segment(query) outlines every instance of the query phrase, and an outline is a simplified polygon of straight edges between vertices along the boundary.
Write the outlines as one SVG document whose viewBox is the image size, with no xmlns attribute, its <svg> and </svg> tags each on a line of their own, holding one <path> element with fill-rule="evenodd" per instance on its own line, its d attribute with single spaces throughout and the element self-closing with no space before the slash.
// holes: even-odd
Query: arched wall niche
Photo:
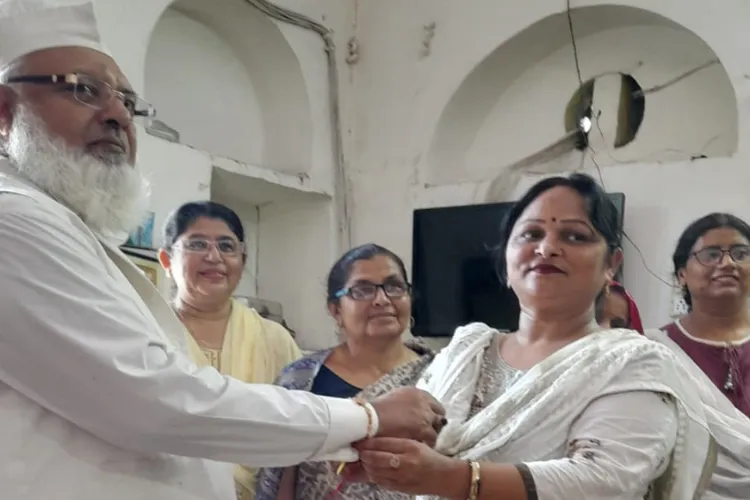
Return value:
<svg viewBox="0 0 750 500">
<path fill-rule="evenodd" d="M 283 34 L 272 20 L 245 2 L 228 0 L 176 0 L 164 10 L 152 33 L 146 58 L 145 81 L 145 97 L 156 106 L 159 119 L 179 132 L 181 142 L 223 157 L 288 173 L 305 173 L 309 171 L 312 151 L 312 121 L 306 86 L 298 59 Z"/>
<path fill-rule="evenodd" d="M 593 106 L 601 114 L 590 136 L 600 165 L 636 162 L 654 163 L 684 160 L 694 156 L 727 157 L 736 153 L 738 138 L 738 117 L 736 97 L 729 76 L 713 51 L 699 36 L 671 20 L 647 10 L 624 6 L 599 5 L 574 9 L 573 18 L 582 79 L 598 77 Z M 497 176 L 503 167 L 534 153 L 561 138 L 565 131 L 564 116 L 566 106 L 579 86 L 566 14 L 562 13 L 546 17 L 532 24 L 502 44 L 470 71 L 443 109 L 432 139 L 422 177 L 428 186 L 489 180 Z M 617 125 L 617 95 L 620 89 L 610 77 L 622 73 L 632 75 L 645 90 L 659 85 L 711 60 L 718 61 L 660 91 L 647 94 L 643 121 L 635 139 L 624 147 L 614 150 L 613 146 Z"/>
</svg>

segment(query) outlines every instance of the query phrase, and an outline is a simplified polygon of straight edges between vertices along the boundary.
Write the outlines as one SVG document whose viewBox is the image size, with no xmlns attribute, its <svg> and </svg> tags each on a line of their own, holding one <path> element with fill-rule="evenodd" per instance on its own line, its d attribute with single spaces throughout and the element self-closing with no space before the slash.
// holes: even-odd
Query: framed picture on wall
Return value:
<svg viewBox="0 0 750 500">
<path fill-rule="evenodd" d="M 157 250 L 148 248 L 121 246 L 120 250 L 129 257 L 132 261 L 154 285 L 162 296 L 168 299 L 174 296 L 173 283 L 168 277 L 158 261 Z"/>
<path fill-rule="evenodd" d="M 151 282 L 160 290 L 160 267 L 159 263 L 150 259 L 139 257 L 131 254 L 129 257 Z"/>
<path fill-rule="evenodd" d="M 144 220 L 138 228 L 130 234 L 126 243 L 125 246 L 130 247 L 151 249 L 153 246 L 153 235 L 154 219 L 155 215 L 153 211 L 148 213 Z"/>
</svg>

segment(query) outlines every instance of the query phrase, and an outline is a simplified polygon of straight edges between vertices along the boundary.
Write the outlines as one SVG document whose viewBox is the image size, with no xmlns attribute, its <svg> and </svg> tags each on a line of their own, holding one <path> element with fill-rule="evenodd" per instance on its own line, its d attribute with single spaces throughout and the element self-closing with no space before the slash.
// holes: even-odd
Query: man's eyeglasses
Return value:
<svg viewBox="0 0 750 500">
<path fill-rule="evenodd" d="M 744 264 L 750 262 L 750 245 L 738 244 L 725 249 L 715 246 L 707 247 L 692 253 L 692 254 L 699 263 L 705 266 L 713 266 L 719 264 L 723 259 L 725 255 L 729 255 L 733 262 L 740 264 Z"/>
<path fill-rule="evenodd" d="M 245 253 L 245 244 L 229 238 L 215 240 L 211 240 L 204 238 L 190 238 L 188 239 L 179 241 L 173 246 L 188 253 L 203 254 L 208 254 L 212 248 L 216 248 L 220 254 L 230 257 L 234 257 Z"/>
<path fill-rule="evenodd" d="M 344 296 L 348 296 L 354 300 L 361 301 L 373 300 L 376 296 L 379 289 L 382 289 L 387 297 L 393 299 L 401 298 L 409 294 L 411 290 L 411 284 L 400 282 L 388 282 L 383 284 L 365 283 L 358 283 L 346 288 L 339 290 L 335 295 L 336 299 Z"/>
<path fill-rule="evenodd" d="M 157 115 L 153 106 L 133 92 L 114 89 L 111 85 L 101 80 L 79 73 L 70 73 L 68 74 L 36 75 L 22 75 L 8 78 L 7 83 L 28 83 L 42 85 L 56 85 L 72 93 L 73 98 L 80 103 L 95 109 L 103 109 L 115 98 L 120 99 L 130 114 L 131 118 L 140 117 L 151 118 Z"/>
</svg>

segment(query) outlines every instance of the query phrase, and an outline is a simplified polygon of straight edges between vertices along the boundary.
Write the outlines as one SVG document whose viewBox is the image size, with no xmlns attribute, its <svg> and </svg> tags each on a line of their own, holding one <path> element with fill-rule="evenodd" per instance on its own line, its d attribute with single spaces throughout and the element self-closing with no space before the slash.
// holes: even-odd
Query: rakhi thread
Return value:
<svg viewBox="0 0 750 500">
<path fill-rule="evenodd" d="M 332 500 L 335 496 L 337 493 L 341 493 L 341 489 L 342 489 L 344 484 L 344 480 L 340 479 L 337 485 L 326 498 L 326 500 Z"/>
<path fill-rule="evenodd" d="M 337 494 L 335 493 L 340 493 L 342 488 L 344 484 L 344 480 L 341 476 L 346 464 L 345 462 L 341 462 L 338 467 L 336 471 L 336 476 L 339 477 L 339 481 L 335 488 L 331 492 L 330 494 L 326 496 L 326 500 L 330 500 Z"/>
</svg>

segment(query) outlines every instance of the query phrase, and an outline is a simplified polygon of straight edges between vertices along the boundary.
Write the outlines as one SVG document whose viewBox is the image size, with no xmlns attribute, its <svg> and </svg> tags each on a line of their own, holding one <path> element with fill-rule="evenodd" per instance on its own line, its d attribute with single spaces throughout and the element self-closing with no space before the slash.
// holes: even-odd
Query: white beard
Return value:
<svg viewBox="0 0 750 500">
<path fill-rule="evenodd" d="M 95 232 L 116 235 L 133 231 L 142 222 L 149 205 L 150 186 L 137 167 L 129 164 L 123 155 L 114 155 L 104 158 L 99 158 L 81 151 L 76 151 L 48 133 L 42 120 L 24 106 L 17 106 L 6 146 L 6 152 L 10 162 L 20 174 L 56 200 L 66 206 L 80 217 Z"/>
</svg>

